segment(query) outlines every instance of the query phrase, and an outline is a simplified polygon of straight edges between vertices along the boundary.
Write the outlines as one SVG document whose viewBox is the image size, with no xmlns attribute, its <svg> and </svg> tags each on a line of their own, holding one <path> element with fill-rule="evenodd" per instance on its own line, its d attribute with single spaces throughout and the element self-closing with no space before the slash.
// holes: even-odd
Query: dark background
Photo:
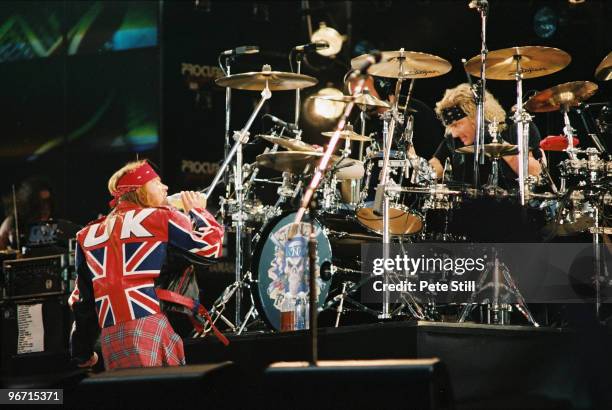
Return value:
<svg viewBox="0 0 612 410">
<path fill-rule="evenodd" d="M 259 70 L 263 64 L 270 64 L 273 70 L 289 71 L 288 53 L 292 47 L 309 41 L 301 2 L 247 1 L 202 1 L 128 2 L 57 1 L 0 2 L 0 104 L 3 119 L 0 123 L 0 193 L 5 196 L 13 185 L 32 175 L 43 175 L 53 183 L 59 216 L 82 224 L 108 210 L 106 182 L 114 170 L 135 157 L 150 158 L 159 165 L 172 193 L 183 188 L 204 188 L 212 179 L 223 154 L 225 90 L 212 85 L 214 78 L 222 75 L 217 64 L 218 52 L 243 45 L 258 45 L 261 53 L 236 59 L 231 73 Z M 415 82 L 414 96 L 432 108 L 446 89 L 466 80 L 459 60 L 477 55 L 480 50 L 480 20 L 477 13 L 467 7 L 468 1 L 419 1 L 309 2 L 315 30 L 321 20 L 348 37 L 340 54 L 334 60 L 312 55 L 303 66 L 303 72 L 318 78 L 319 84 L 302 92 L 304 98 L 329 84 L 340 89 L 351 58 L 373 49 L 388 50 L 404 49 L 435 54 L 452 62 L 453 70 L 445 76 Z M 557 73 L 524 82 L 524 92 L 544 89 L 567 81 L 594 80 L 594 69 L 612 48 L 612 35 L 605 24 L 612 20 L 612 2 L 588 0 L 577 6 L 566 1 L 529 1 L 491 0 L 487 39 L 489 50 L 524 45 L 556 46 L 572 55 L 571 65 Z M 441 128 L 424 108 L 416 122 L 415 141 L 420 156 L 429 157 L 442 138 Z M 237 91 L 233 92 L 232 129 L 242 128 L 259 96 L 257 92 Z M 293 120 L 293 91 L 275 92 L 263 110 L 286 120 Z M 516 102 L 514 81 L 488 81 L 488 86 L 507 110 Z M 543 136 L 560 133 L 563 124 L 558 113 L 538 114 L 535 120 Z M 307 122 L 302 114 L 305 141 L 321 143 L 320 128 Z M 611 83 L 597 82 L 600 88 L 591 101 L 609 101 Z M 270 124 L 257 118 L 252 127 L 251 135 L 269 130 Z M 246 147 L 246 159 L 250 161 L 265 148 L 256 144 Z"/>
</svg>

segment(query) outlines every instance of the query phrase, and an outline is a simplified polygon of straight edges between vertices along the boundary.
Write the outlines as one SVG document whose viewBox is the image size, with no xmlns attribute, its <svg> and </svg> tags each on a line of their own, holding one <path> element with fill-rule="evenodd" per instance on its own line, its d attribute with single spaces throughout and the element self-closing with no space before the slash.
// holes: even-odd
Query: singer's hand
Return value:
<svg viewBox="0 0 612 410">
<path fill-rule="evenodd" d="M 207 203 L 206 199 L 204 195 L 198 192 L 190 191 L 181 191 L 181 199 L 183 203 L 185 213 L 189 213 L 191 209 L 195 208 L 199 208 L 203 209 L 206 208 Z"/>
<path fill-rule="evenodd" d="M 94 352 L 88 361 L 78 365 L 77 366 L 81 368 L 92 367 L 96 365 L 98 361 L 98 356 L 96 352 Z"/>
</svg>

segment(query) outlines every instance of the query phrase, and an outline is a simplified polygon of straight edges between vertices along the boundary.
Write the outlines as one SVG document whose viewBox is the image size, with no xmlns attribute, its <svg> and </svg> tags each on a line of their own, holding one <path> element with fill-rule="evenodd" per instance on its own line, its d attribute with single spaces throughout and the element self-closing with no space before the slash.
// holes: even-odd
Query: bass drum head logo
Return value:
<svg viewBox="0 0 612 410">
<path fill-rule="evenodd" d="M 280 309 L 286 298 L 308 295 L 309 274 L 308 241 L 311 229 L 310 223 L 300 223 L 297 229 L 293 229 L 294 235 L 290 237 L 290 229 L 295 218 L 295 212 L 284 217 L 274 226 L 264 244 L 258 267 L 258 282 L 259 296 L 267 318 L 272 326 L 276 329 L 280 329 Z M 329 290 L 330 281 L 325 281 L 320 278 L 320 267 L 325 263 L 331 263 L 331 247 L 328 239 L 319 223 L 315 221 L 314 226 L 317 241 L 316 258 L 316 265 L 318 305 L 323 306 Z"/>
</svg>

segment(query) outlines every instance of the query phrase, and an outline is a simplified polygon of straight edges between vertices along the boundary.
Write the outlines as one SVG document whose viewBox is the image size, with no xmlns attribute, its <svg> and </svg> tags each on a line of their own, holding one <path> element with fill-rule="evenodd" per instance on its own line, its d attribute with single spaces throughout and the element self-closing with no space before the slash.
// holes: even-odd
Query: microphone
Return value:
<svg viewBox="0 0 612 410">
<path fill-rule="evenodd" d="M 326 49 L 329 48 L 329 43 L 326 41 L 320 40 L 322 41 L 318 41 L 301 45 L 295 46 L 293 50 L 301 52 L 308 52 L 322 49 Z"/>
<path fill-rule="evenodd" d="M 242 46 L 232 49 L 226 50 L 221 53 L 222 56 L 231 56 L 260 53 L 259 52 L 260 50 L 258 46 Z"/>
<path fill-rule="evenodd" d="M 295 132 L 299 131 L 299 128 L 294 124 L 284 121 L 277 117 L 270 114 L 265 114 L 264 117 L 267 117 L 271 119 L 274 123 L 279 125 L 290 130 L 291 131 Z"/>
<path fill-rule="evenodd" d="M 381 61 L 382 57 L 382 53 L 378 50 L 374 50 L 368 54 L 364 61 L 362 65 L 353 71 L 350 77 L 354 78 L 363 74 L 368 70 L 370 66 L 377 63 Z"/>
</svg>

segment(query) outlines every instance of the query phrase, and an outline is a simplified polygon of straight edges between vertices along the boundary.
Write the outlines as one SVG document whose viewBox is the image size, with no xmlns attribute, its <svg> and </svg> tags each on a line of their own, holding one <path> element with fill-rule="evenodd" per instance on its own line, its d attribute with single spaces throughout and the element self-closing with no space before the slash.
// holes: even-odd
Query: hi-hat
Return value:
<svg viewBox="0 0 612 410">
<path fill-rule="evenodd" d="M 352 102 L 360 106 L 391 108 L 389 104 L 375 97 L 368 93 L 364 93 L 357 95 L 353 96 L 349 95 L 338 96 L 332 95 L 318 96 L 314 97 L 314 98 L 338 102 L 348 103 Z"/>
<path fill-rule="evenodd" d="M 359 141 L 368 142 L 372 140 L 369 136 L 358 134 L 351 130 L 342 130 L 344 131 L 340 131 L 340 138 L 344 139 L 348 139 L 352 141 Z M 335 131 L 332 131 L 328 132 L 323 132 L 321 133 L 322 135 L 327 137 L 331 137 L 334 135 Z"/>
<path fill-rule="evenodd" d="M 598 66 L 595 71 L 595 76 L 598 80 L 605 81 L 612 79 L 612 52 L 610 52 L 602 61 Z"/>
<path fill-rule="evenodd" d="M 484 144 L 484 151 L 487 156 L 494 157 L 499 157 L 518 154 L 518 147 L 515 145 L 507 143 L 492 143 L 488 144 Z M 463 154 L 473 154 L 475 150 L 475 144 L 455 149 L 455 152 Z"/>
<path fill-rule="evenodd" d="M 316 150 L 314 146 L 299 140 L 282 137 L 275 136 L 271 135 L 258 135 L 258 137 L 274 144 L 277 144 L 281 147 L 286 149 L 290 151 L 309 152 L 315 152 Z"/>
<path fill-rule="evenodd" d="M 420 52 L 406 51 L 402 50 L 396 51 L 386 51 L 381 53 L 382 57 L 380 62 L 371 66 L 368 70 L 368 73 L 375 76 L 391 78 L 403 78 L 418 79 L 435 77 L 443 75 L 447 73 L 451 70 L 452 66 L 448 61 L 440 57 L 430 54 Z M 351 67 L 354 69 L 361 67 L 366 59 L 371 55 L 365 54 L 351 59 Z"/>
<path fill-rule="evenodd" d="M 309 164 L 312 172 L 323 156 L 323 153 L 315 152 L 283 151 L 281 152 L 265 153 L 257 156 L 256 159 L 257 165 L 273 169 L 280 172 L 289 172 L 295 174 L 303 174 L 306 167 Z"/>
<path fill-rule="evenodd" d="M 517 60 L 519 60 L 521 74 L 523 79 L 528 79 L 548 75 L 556 72 L 566 67 L 571 62 L 571 56 L 566 52 L 556 48 L 539 46 L 523 46 L 521 47 L 514 47 L 492 51 L 487 54 L 486 65 L 486 78 L 494 80 L 515 80 L 515 76 L 517 69 Z M 481 56 L 477 55 L 469 60 L 465 65 L 465 69 L 473 76 L 480 77 Z"/>
<path fill-rule="evenodd" d="M 576 106 L 594 95 L 598 88 L 597 84 L 589 81 L 575 81 L 558 85 L 539 92 L 532 97 L 525 103 L 525 107 L 528 111 L 535 112 L 547 112 L 556 111 L 562 108 L 566 109 L 572 106 Z"/>
<path fill-rule="evenodd" d="M 264 90 L 267 86 L 272 91 L 290 90 L 307 88 L 315 85 L 319 82 L 316 78 L 306 75 L 287 72 L 271 71 L 267 70 L 265 65 L 263 71 L 259 72 L 252 72 L 236 74 L 216 79 L 215 83 L 222 87 L 229 87 L 235 89 L 260 91 L 258 90 Z"/>
</svg>

